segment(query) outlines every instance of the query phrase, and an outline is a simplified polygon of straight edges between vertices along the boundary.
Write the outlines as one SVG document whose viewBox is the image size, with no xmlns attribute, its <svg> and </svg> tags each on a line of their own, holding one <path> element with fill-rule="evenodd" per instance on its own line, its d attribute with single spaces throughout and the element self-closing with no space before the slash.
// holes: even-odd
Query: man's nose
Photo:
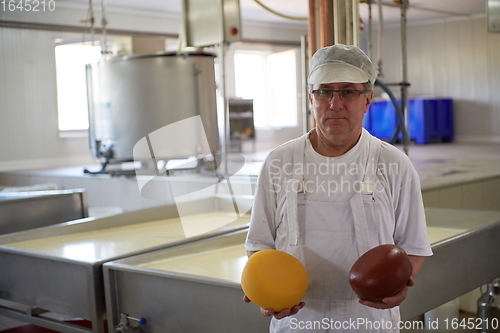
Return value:
<svg viewBox="0 0 500 333">
<path fill-rule="evenodd" d="M 330 106 L 333 107 L 339 105 L 340 105 L 344 102 L 342 100 L 339 92 L 333 92 L 333 94 L 330 100 Z"/>
</svg>

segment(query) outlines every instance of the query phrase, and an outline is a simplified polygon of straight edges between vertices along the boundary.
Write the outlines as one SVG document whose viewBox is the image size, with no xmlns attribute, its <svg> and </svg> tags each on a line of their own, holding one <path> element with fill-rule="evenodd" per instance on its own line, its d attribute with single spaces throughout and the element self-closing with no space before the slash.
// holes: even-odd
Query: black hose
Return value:
<svg viewBox="0 0 500 333">
<path fill-rule="evenodd" d="M 403 135 L 403 137 L 408 136 L 407 130 L 404 124 L 404 115 L 402 110 L 397 100 L 392 92 L 386 84 L 377 79 L 374 84 L 382 88 L 388 95 L 393 104 L 396 111 L 397 119 L 397 125 L 393 135 L 389 142 L 392 144 L 396 143 L 397 138 L 400 131 Z"/>
</svg>

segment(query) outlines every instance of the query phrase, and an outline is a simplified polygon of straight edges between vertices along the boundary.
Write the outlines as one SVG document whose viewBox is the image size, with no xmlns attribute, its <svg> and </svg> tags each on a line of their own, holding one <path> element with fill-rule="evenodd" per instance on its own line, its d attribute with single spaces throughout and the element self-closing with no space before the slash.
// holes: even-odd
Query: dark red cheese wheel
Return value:
<svg viewBox="0 0 500 333">
<path fill-rule="evenodd" d="M 352 288 L 359 298 L 372 301 L 379 301 L 386 297 L 392 296 L 403 289 L 409 280 L 412 274 L 412 265 L 405 251 L 401 248 L 395 245 L 389 244 L 385 244 L 373 248 L 359 257 L 352 267 L 349 274 L 349 281 Z"/>
</svg>

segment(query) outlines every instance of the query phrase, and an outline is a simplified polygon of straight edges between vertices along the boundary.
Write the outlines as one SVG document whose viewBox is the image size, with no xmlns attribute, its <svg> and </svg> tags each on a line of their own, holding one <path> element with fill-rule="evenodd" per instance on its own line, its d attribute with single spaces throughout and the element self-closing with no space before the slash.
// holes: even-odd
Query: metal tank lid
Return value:
<svg viewBox="0 0 500 333">
<path fill-rule="evenodd" d="M 147 58 L 164 57 L 173 57 L 178 56 L 183 58 L 194 57 L 210 57 L 215 58 L 216 56 L 215 54 L 206 52 L 200 52 L 188 51 L 179 53 L 174 51 L 170 52 L 159 52 L 151 54 L 131 55 L 119 56 L 115 56 L 105 59 L 101 60 L 108 61 L 123 61 L 143 59 Z"/>
</svg>

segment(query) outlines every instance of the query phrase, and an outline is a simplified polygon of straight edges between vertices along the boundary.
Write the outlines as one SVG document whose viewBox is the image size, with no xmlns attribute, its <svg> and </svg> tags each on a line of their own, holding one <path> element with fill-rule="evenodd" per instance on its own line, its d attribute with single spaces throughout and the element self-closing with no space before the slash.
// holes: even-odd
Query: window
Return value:
<svg viewBox="0 0 500 333">
<path fill-rule="evenodd" d="M 254 51 L 236 51 L 234 56 L 235 76 L 235 92 L 238 97 L 254 100 L 254 125 L 261 128 L 272 127 L 292 127 L 297 126 L 297 109 L 296 50 L 289 50 L 282 52 L 274 53 Z"/>
<path fill-rule="evenodd" d="M 101 55 L 101 47 L 92 45 L 89 43 L 80 43 L 78 44 L 57 45 L 55 49 L 57 81 L 58 117 L 58 122 L 59 130 L 63 131 L 80 130 L 87 130 L 89 125 L 88 120 L 88 111 L 85 64 L 98 61 Z"/>
</svg>

